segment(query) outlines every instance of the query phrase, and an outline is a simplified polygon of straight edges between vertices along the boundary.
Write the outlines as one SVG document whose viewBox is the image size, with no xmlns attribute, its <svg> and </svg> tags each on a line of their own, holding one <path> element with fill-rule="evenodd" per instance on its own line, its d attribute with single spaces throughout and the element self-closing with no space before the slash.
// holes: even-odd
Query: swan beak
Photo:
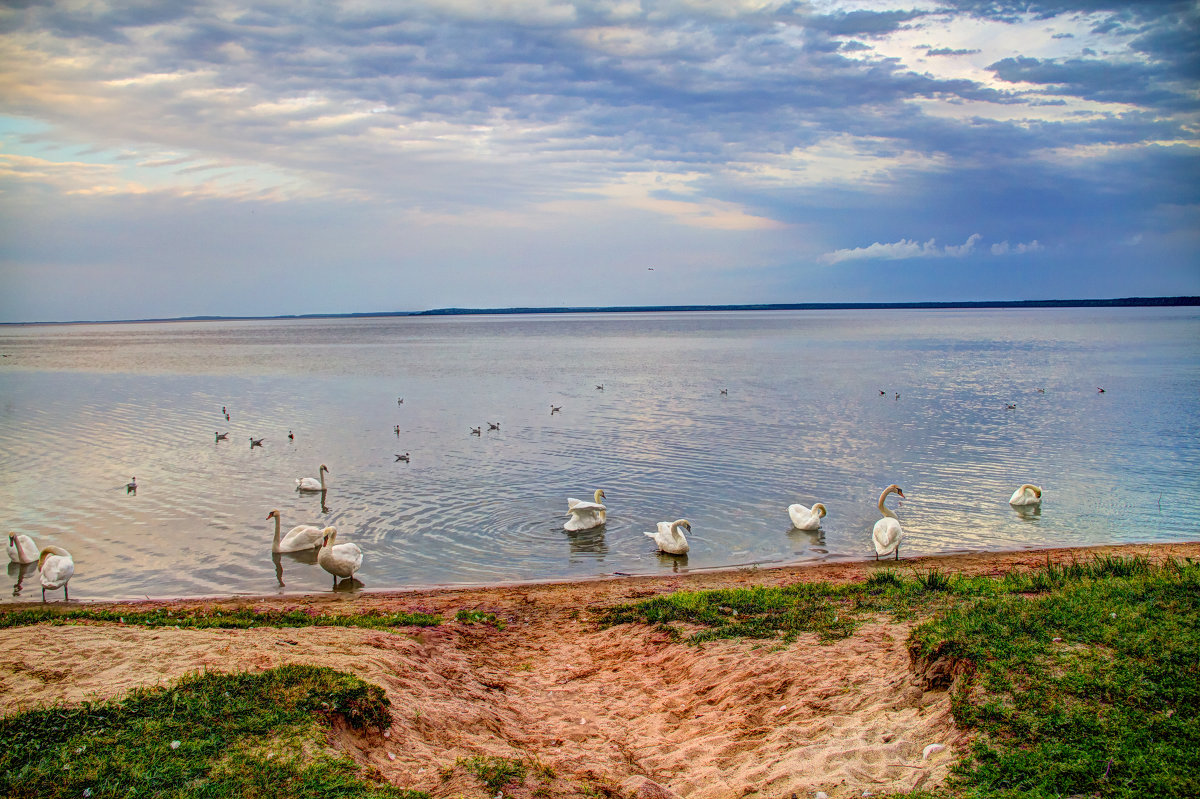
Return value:
<svg viewBox="0 0 1200 799">
<path fill-rule="evenodd" d="M 276 515 L 275 511 L 270 512 L 266 518 L 266 519 L 270 519 Z"/>
<path fill-rule="evenodd" d="M 900 489 L 898 488 L 896 492 L 899 497 L 902 498 L 906 498 L 904 492 Z"/>
</svg>

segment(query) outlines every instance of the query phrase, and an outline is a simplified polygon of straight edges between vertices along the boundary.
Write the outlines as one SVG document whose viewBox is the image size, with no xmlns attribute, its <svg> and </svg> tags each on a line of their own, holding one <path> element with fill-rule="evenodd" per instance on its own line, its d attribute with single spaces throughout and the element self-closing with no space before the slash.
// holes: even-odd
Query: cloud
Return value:
<svg viewBox="0 0 1200 799">
<path fill-rule="evenodd" d="M 1046 249 L 1035 239 L 1027 243 L 1019 243 L 1011 246 L 1007 240 L 996 244 L 991 245 L 990 251 L 994 255 L 1023 254 L 1037 252 Z"/>
<path fill-rule="evenodd" d="M 941 248 L 937 247 L 935 239 L 930 239 L 922 244 L 905 238 L 893 243 L 874 243 L 866 247 L 838 250 L 824 254 L 819 259 L 822 263 L 831 264 L 854 260 L 897 260 L 919 258 L 963 257 L 970 254 L 982 237 L 978 233 L 970 235 L 962 245 L 947 245 Z"/>
</svg>

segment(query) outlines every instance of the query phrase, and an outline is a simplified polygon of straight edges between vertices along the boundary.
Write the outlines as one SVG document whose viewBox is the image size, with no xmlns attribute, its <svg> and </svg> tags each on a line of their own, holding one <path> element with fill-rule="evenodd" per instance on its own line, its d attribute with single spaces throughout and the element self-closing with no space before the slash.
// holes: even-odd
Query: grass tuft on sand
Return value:
<svg viewBox="0 0 1200 799">
<path fill-rule="evenodd" d="M 245 608 L 218 610 L 174 610 L 163 608 L 147 611 L 122 611 L 82 608 L 69 609 L 51 608 L 31 608 L 0 612 L 0 629 L 37 624 L 59 624 L 76 621 L 110 622 L 151 627 L 247 629 L 253 627 L 361 627 L 375 629 L 389 629 L 405 626 L 438 626 L 442 621 L 440 616 L 422 613 L 362 613 L 338 615 L 322 614 L 300 610 L 284 611 Z"/>
<path fill-rule="evenodd" d="M 944 675 L 955 675 L 950 702 L 958 726 L 975 733 L 974 744 L 947 787 L 951 795 L 969 797 L 1200 797 L 1200 563 L 1169 560 L 1161 564 L 1137 557 L 1102 556 L 1089 560 L 1006 574 L 1003 578 L 965 577 L 930 569 L 908 578 L 893 568 L 878 570 L 862 583 L 843 585 L 816 583 L 670 594 L 606 610 L 602 624 L 641 623 L 656 625 L 693 644 L 728 637 L 794 639 L 804 631 L 825 642 L 849 636 L 863 622 L 881 615 L 897 619 L 929 619 L 912 630 L 908 648 L 917 668 L 940 663 Z"/>
<path fill-rule="evenodd" d="M 427 794 L 393 787 L 363 775 L 352 759 L 331 749 L 325 741 L 332 717 L 342 717 L 351 728 L 385 727 L 390 724 L 388 701 L 382 690 L 346 673 L 309 666 L 287 666 L 258 673 L 200 674 L 185 677 L 170 687 L 138 690 L 119 701 L 29 711 L 0 719 L 0 795 L 17 799 L 52 799 L 59 797 L 154 796 L 189 797 L 359 797 L 375 799 L 419 799 Z"/>
</svg>

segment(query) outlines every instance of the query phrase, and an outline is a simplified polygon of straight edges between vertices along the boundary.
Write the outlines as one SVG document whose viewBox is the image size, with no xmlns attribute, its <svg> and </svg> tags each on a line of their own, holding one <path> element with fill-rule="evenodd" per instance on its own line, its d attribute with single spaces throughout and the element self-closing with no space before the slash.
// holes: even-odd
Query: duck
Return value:
<svg viewBox="0 0 1200 799">
<path fill-rule="evenodd" d="M 261 447 L 264 440 L 264 438 L 260 438 L 256 439 L 250 436 L 250 448 L 257 447 Z"/>
<path fill-rule="evenodd" d="M 325 473 L 329 471 L 326 465 L 321 464 L 319 468 L 318 478 L 305 477 L 296 479 L 296 490 L 301 491 L 325 491 Z"/>
<path fill-rule="evenodd" d="M 606 508 L 600 501 L 606 497 L 603 489 L 596 489 L 594 493 L 594 501 L 590 502 L 568 497 L 567 501 L 568 507 L 566 515 L 570 517 L 562 528 L 567 531 L 578 531 L 590 529 L 604 525 L 606 521 Z"/>
<path fill-rule="evenodd" d="M 127 494 L 136 494 L 138 486 L 137 487 L 136 477 L 131 477 L 130 482 L 126 484 L 125 489 L 126 487 Z"/>
<path fill-rule="evenodd" d="M 897 516 L 885 506 L 884 501 L 893 492 L 901 498 L 905 498 L 903 491 L 898 485 L 893 484 L 885 488 L 878 499 L 878 508 L 883 517 L 875 523 L 872 536 L 876 553 L 876 561 L 882 555 L 888 554 L 894 550 L 897 561 L 900 542 L 903 536 L 903 531 Z"/>
<path fill-rule="evenodd" d="M 215 434 L 215 442 L 217 442 L 228 439 L 228 432 L 224 433 L 220 433 L 219 431 L 215 431 L 214 436 Z"/>
<path fill-rule="evenodd" d="M 550 406 L 550 414 L 552 415 L 556 413 L 561 412 L 563 406 L 556 406 L 552 404 Z"/>
<path fill-rule="evenodd" d="M 272 548 L 272 553 L 296 552 L 315 548 L 322 545 L 324 537 L 324 532 L 321 528 L 310 525 L 302 525 L 294 527 L 281 539 L 281 518 L 280 513 L 278 509 L 270 511 L 266 520 L 275 519 L 275 530 Z"/>
<path fill-rule="evenodd" d="M 481 435 L 481 427 L 472 427 L 470 430 L 470 434 L 475 435 Z"/>
<path fill-rule="evenodd" d="M 395 458 L 396 462 L 410 462 L 410 454 L 407 452 L 403 454 L 395 454 Z"/>
<path fill-rule="evenodd" d="M 1028 484 L 1022 484 L 1012 495 L 1009 500 L 1010 505 L 1021 507 L 1028 506 L 1040 505 L 1042 496 L 1042 489 L 1036 485 Z"/>
<path fill-rule="evenodd" d="M 682 530 L 687 530 L 690 534 L 691 530 L 690 522 L 685 519 L 680 519 L 673 522 L 658 522 L 656 532 L 644 532 L 644 534 L 654 540 L 659 551 L 670 554 L 679 555 L 687 554 L 690 548 Z"/>
<path fill-rule="evenodd" d="M 487 428 L 490 430 L 500 430 L 500 422 L 488 422 L 489 427 Z"/>
<path fill-rule="evenodd" d="M 822 503 L 816 503 L 810 508 L 800 504 L 793 504 L 787 507 L 788 514 L 795 529 L 809 531 L 818 529 L 820 525 L 820 519 L 828 514 L 825 507 Z"/>
<path fill-rule="evenodd" d="M 337 529 L 333 527 L 326 527 L 323 531 L 323 543 L 318 555 L 318 564 L 333 576 L 333 584 L 335 588 L 339 577 L 346 578 L 352 578 L 354 573 L 360 568 L 363 560 L 363 554 L 361 549 L 357 544 L 351 543 L 336 544 Z"/>
<path fill-rule="evenodd" d="M 27 535 L 10 532 L 7 547 L 7 551 L 10 562 L 21 564 L 29 564 L 37 561 L 39 557 L 39 551 L 33 539 Z"/>
<path fill-rule="evenodd" d="M 68 583 L 74 572 L 74 562 L 70 552 L 60 547 L 52 545 L 41 549 L 38 560 L 38 567 L 42 589 L 42 598 L 45 603 L 47 589 L 55 590 L 61 587 L 64 591 L 64 600 L 69 601 Z"/>
</svg>

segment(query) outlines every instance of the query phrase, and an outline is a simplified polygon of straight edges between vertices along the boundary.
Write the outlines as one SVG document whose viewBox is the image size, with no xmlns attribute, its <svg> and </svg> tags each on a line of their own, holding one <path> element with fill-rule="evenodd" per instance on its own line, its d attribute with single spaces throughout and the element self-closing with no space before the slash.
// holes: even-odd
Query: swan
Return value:
<svg viewBox="0 0 1200 799">
<path fill-rule="evenodd" d="M 895 551 L 895 559 L 898 560 L 899 545 L 903 535 L 903 531 L 897 516 L 885 506 L 884 502 L 889 494 L 894 493 L 903 499 L 905 495 L 899 486 L 893 484 L 885 488 L 878 501 L 878 507 L 883 517 L 875 523 L 873 530 L 873 540 L 876 552 L 876 560 L 882 555 Z"/>
<path fill-rule="evenodd" d="M 606 508 L 600 501 L 606 497 L 603 489 L 597 489 L 594 493 L 594 501 L 590 502 L 568 497 L 567 501 L 568 507 L 567 514 L 570 518 L 562 528 L 567 531 L 577 531 L 590 529 L 606 524 Z"/>
<path fill-rule="evenodd" d="M 335 527 L 326 527 L 323 531 L 323 544 L 318 554 L 318 564 L 333 576 L 333 585 L 337 585 L 338 577 L 347 578 L 352 578 L 354 573 L 361 567 L 363 556 L 362 551 L 358 545 L 353 543 L 335 544 L 337 532 Z"/>
<path fill-rule="evenodd" d="M 1009 500 L 1009 504 L 1015 506 L 1030 506 L 1041 504 L 1042 490 L 1040 487 L 1030 484 L 1023 484 L 1014 492 Z"/>
<path fill-rule="evenodd" d="M 681 519 L 673 522 L 658 522 L 656 532 L 644 532 L 645 535 L 653 539 L 661 552 L 677 555 L 686 555 L 690 548 L 681 528 L 691 532 L 690 522 L 685 519 Z"/>
<path fill-rule="evenodd" d="M 10 532 L 7 551 L 10 562 L 25 564 L 36 562 L 39 556 L 39 551 L 33 539 L 27 535 Z"/>
<path fill-rule="evenodd" d="M 324 533 L 321 528 L 310 525 L 302 525 L 292 528 L 281 541 L 281 519 L 279 510 L 273 510 L 268 514 L 267 519 L 275 518 L 275 530 L 272 548 L 272 553 L 294 552 L 312 549 L 322 545 Z"/>
<path fill-rule="evenodd" d="M 326 465 L 321 464 L 319 470 L 319 478 L 314 478 L 308 477 L 296 479 L 296 490 L 301 491 L 325 491 L 325 473 L 329 471 Z"/>
<path fill-rule="evenodd" d="M 820 525 L 820 519 L 826 515 L 826 507 L 821 503 L 816 503 L 810 508 L 798 503 L 791 505 L 786 509 L 794 527 L 800 530 L 817 530 Z"/>
<path fill-rule="evenodd" d="M 45 593 L 47 589 L 55 589 L 62 588 L 64 592 L 64 599 L 69 601 L 69 593 L 67 584 L 74 572 L 74 563 L 72 557 L 68 551 L 60 547 L 51 545 L 46 547 L 41 550 L 38 561 L 38 566 L 42 588 L 43 601 L 46 601 Z"/>
</svg>

